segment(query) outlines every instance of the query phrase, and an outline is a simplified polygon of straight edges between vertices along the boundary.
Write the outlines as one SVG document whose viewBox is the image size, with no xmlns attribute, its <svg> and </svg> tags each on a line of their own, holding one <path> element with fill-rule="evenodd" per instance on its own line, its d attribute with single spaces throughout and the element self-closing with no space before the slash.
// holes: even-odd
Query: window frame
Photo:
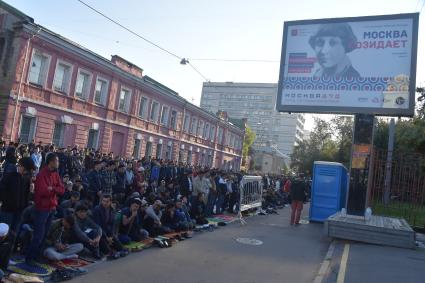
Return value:
<svg viewBox="0 0 425 283">
<path fill-rule="evenodd" d="M 132 91 L 131 88 L 125 86 L 121 86 L 119 93 L 118 100 L 117 110 L 120 112 L 127 114 L 131 113 L 130 112 L 130 108 L 132 95 Z M 123 91 L 127 91 L 128 93 L 128 99 L 125 95 L 124 100 L 124 108 L 126 109 L 120 109 L 121 94 Z"/>
<path fill-rule="evenodd" d="M 64 143 L 64 136 L 66 124 L 60 121 L 55 121 L 54 123 L 54 127 L 52 133 L 52 137 L 51 139 L 53 144 L 57 147 L 63 147 Z M 59 140 L 60 141 L 56 144 L 54 141 L 54 138 L 56 126 L 59 124 L 60 124 L 62 128 L 61 129 Z"/>
<path fill-rule="evenodd" d="M 167 105 L 163 104 L 161 107 L 161 113 L 159 121 L 161 125 L 168 127 L 169 122 L 170 118 L 170 107 Z M 164 119 L 166 121 L 163 121 L 164 116 L 164 113 L 166 113 L 166 119 Z"/>
<path fill-rule="evenodd" d="M 194 116 L 192 116 L 190 131 L 190 134 L 194 136 L 197 136 L 198 120 L 198 118 Z"/>
<path fill-rule="evenodd" d="M 73 64 L 61 59 L 57 59 L 54 75 L 52 85 L 52 90 L 57 93 L 63 94 L 64 95 L 68 95 L 70 94 L 70 90 L 73 72 L 74 68 Z M 64 65 L 69 68 L 69 77 L 67 82 L 66 83 L 65 90 L 57 90 L 55 84 L 55 82 L 57 78 L 57 72 L 59 65 Z M 64 84 L 63 80 L 62 83 L 63 84 Z"/>
<path fill-rule="evenodd" d="M 160 109 L 161 105 L 158 101 L 152 99 L 150 105 L 149 117 L 149 121 L 154 122 L 152 123 L 158 124 L 159 116 Z M 157 117 L 152 117 L 153 111 L 152 112 L 154 103 L 155 105 L 156 103 L 157 107 L 155 115 Z"/>
<path fill-rule="evenodd" d="M 211 125 L 210 130 L 210 140 L 211 142 L 215 142 L 216 128 L 214 125 Z"/>
<path fill-rule="evenodd" d="M 34 138 L 35 140 L 36 129 L 37 131 L 38 118 L 35 116 L 24 114 L 23 115 L 22 113 L 20 122 L 19 127 L 19 132 L 18 130 L 19 135 L 19 138 L 21 138 L 22 123 L 24 118 L 27 118 L 34 119 L 34 123 L 32 131 L 30 128 L 30 131 L 28 135 L 28 143 L 30 143 Z"/>
<path fill-rule="evenodd" d="M 93 73 L 83 68 L 78 68 L 77 73 L 75 85 L 74 90 L 74 96 L 85 101 L 87 101 L 88 100 L 90 96 L 93 78 Z M 84 83 L 83 86 L 83 90 L 82 97 L 78 96 L 77 93 L 77 86 L 80 73 L 84 73 L 84 74 L 88 75 L 88 84 L 86 87 L 86 92 L 88 93 L 84 93 Z"/>
<path fill-rule="evenodd" d="M 98 75 L 96 77 L 95 87 L 94 88 L 93 103 L 98 104 L 96 105 L 106 106 L 107 98 L 108 100 L 109 88 L 110 80 L 105 78 L 105 77 Z M 106 83 L 105 92 L 104 97 L 102 93 L 101 94 L 101 101 L 99 102 L 96 101 L 97 83 L 99 81 L 107 82 Z"/>
<path fill-rule="evenodd" d="M 171 128 L 173 130 L 177 130 L 177 123 L 178 125 L 177 121 L 179 112 L 176 109 L 170 108 L 169 115 L 169 128 Z M 173 119 L 172 115 L 174 111 L 175 113 L 175 117 L 174 122 L 173 124 Z"/>
<path fill-rule="evenodd" d="M 186 133 L 190 133 L 191 119 L 191 115 L 186 113 L 184 118 L 183 121 L 183 131 Z M 186 126 L 186 118 L 188 122 Z"/>
<path fill-rule="evenodd" d="M 32 51 L 30 63 L 28 67 L 27 74 L 27 83 L 30 84 L 40 86 L 44 88 L 47 84 L 48 76 L 50 69 L 51 60 L 52 56 L 47 53 L 42 51 L 39 49 L 34 48 Z M 33 62 L 34 56 L 39 54 L 46 58 L 46 64 L 44 77 L 42 82 L 36 82 L 30 81 L 30 77 L 31 69 Z M 40 77 L 41 72 L 40 70 L 39 77 Z"/>
<path fill-rule="evenodd" d="M 149 116 L 149 98 L 145 96 L 141 95 L 140 96 L 138 107 L 138 117 L 144 120 L 148 120 Z M 141 108 L 141 102 L 144 100 L 142 99 L 146 99 L 146 104 L 144 105 L 144 109 Z M 142 109 L 142 113 L 141 111 Z"/>
<path fill-rule="evenodd" d="M 96 150 L 98 149 L 99 145 L 100 130 L 90 129 L 89 130 L 87 138 L 87 148 L 94 148 Z M 90 131 L 96 131 L 96 139 L 95 137 L 96 142 L 94 147 L 89 147 L 89 143 Z"/>
</svg>

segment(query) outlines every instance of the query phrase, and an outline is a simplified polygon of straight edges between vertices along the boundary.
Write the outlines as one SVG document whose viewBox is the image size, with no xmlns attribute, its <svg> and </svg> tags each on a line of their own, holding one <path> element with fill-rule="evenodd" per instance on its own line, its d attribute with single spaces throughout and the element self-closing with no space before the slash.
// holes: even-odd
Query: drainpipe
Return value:
<svg viewBox="0 0 425 283">
<path fill-rule="evenodd" d="M 30 41 L 41 31 L 40 27 L 35 34 L 34 34 L 29 38 L 28 38 L 26 46 L 24 62 L 23 69 L 21 73 L 20 81 L 19 83 L 17 96 L 15 104 L 14 112 L 12 122 L 10 134 L 10 141 L 12 141 L 15 126 L 17 110 L 21 92 L 24 76 L 24 75 L 26 71 L 28 59 L 28 54 L 30 43 Z"/>
</svg>

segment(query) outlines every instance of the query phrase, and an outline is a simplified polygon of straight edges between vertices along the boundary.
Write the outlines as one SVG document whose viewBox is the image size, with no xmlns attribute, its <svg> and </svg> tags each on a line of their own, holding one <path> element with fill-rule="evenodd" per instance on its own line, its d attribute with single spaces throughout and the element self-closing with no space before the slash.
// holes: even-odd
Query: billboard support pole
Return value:
<svg viewBox="0 0 425 283">
<path fill-rule="evenodd" d="M 373 138 L 375 118 L 374 115 L 364 114 L 356 114 L 355 118 L 351 159 L 350 170 L 349 192 L 347 206 L 347 210 L 348 214 L 357 215 L 364 215 L 367 203 L 368 188 L 370 173 L 371 159 L 373 143 Z"/>
<path fill-rule="evenodd" d="M 391 118 L 389 126 L 388 150 L 387 157 L 386 167 L 384 189 L 384 205 L 386 206 L 389 204 L 390 198 L 391 176 L 392 172 L 392 167 L 393 151 L 394 147 L 395 125 L 395 119 Z"/>
</svg>

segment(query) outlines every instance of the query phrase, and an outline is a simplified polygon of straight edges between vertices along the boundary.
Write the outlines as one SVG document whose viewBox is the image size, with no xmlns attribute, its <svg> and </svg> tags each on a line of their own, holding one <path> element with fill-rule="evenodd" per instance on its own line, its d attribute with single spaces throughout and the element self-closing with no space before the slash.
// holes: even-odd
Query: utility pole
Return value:
<svg viewBox="0 0 425 283">
<path fill-rule="evenodd" d="M 389 126 L 388 148 L 386 166 L 385 176 L 384 187 L 384 205 L 386 206 L 389 204 L 390 198 L 391 178 L 392 170 L 392 163 L 394 146 L 395 126 L 395 119 L 391 118 Z"/>
</svg>

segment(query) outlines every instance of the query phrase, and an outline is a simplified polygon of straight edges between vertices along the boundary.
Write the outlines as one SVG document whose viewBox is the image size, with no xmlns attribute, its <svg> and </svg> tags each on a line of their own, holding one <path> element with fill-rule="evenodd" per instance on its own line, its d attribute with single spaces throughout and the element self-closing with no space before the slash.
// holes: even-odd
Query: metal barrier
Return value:
<svg viewBox="0 0 425 283">
<path fill-rule="evenodd" d="M 262 192 L 263 186 L 262 177 L 258 176 L 244 176 L 240 183 L 240 203 L 238 217 L 242 224 L 246 224 L 246 220 L 243 220 L 242 213 L 244 211 L 255 208 L 261 208 L 262 204 Z"/>
</svg>

